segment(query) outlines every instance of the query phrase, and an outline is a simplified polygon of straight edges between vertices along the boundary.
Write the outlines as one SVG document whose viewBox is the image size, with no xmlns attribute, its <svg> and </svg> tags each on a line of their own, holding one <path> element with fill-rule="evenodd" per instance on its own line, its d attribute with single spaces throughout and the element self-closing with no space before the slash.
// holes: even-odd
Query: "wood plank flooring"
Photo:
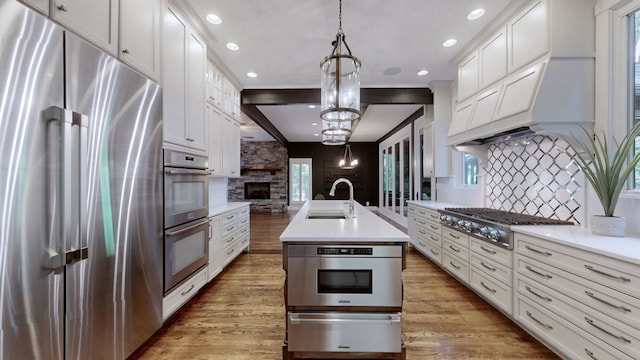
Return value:
<svg viewBox="0 0 640 360">
<path fill-rule="evenodd" d="M 163 328 L 134 354 L 129 359 L 170 359 L 281 360 L 285 326 L 285 314 L 283 294 L 284 274 L 279 236 L 292 217 L 285 213 L 251 213 L 251 252 L 242 255 L 211 283 L 199 292 L 192 300 L 167 322 Z M 483 300 L 418 253 L 409 250 L 404 274 L 403 338 L 409 360 L 440 359 L 553 359 L 558 357 Z"/>
</svg>

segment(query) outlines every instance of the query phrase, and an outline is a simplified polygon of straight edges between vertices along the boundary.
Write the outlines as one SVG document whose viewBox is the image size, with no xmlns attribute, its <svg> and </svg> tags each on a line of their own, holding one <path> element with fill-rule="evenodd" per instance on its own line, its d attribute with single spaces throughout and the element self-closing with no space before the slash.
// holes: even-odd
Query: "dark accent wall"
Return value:
<svg viewBox="0 0 640 360">
<path fill-rule="evenodd" d="M 335 197 L 330 197 L 329 192 L 333 181 L 340 177 L 345 177 L 354 183 L 354 199 L 364 206 L 368 200 L 370 206 L 378 206 L 378 187 L 379 183 L 378 176 L 378 143 L 349 143 L 354 159 L 358 159 L 360 165 L 352 170 L 339 169 L 338 162 L 344 157 L 345 146 L 333 146 L 323 145 L 319 142 L 308 143 L 292 142 L 288 144 L 288 158 L 312 158 L 312 193 L 314 197 L 318 194 L 323 194 L 326 199 L 348 199 L 349 193 L 347 184 L 338 184 Z"/>
</svg>

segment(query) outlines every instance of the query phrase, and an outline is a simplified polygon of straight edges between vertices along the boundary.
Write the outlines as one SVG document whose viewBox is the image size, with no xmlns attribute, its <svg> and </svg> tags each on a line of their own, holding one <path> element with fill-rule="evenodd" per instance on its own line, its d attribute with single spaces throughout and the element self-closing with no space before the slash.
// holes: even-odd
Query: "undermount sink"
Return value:
<svg viewBox="0 0 640 360">
<path fill-rule="evenodd" d="M 310 210 L 307 214 L 306 218 L 309 219 L 348 219 L 348 216 L 341 210 Z"/>
</svg>

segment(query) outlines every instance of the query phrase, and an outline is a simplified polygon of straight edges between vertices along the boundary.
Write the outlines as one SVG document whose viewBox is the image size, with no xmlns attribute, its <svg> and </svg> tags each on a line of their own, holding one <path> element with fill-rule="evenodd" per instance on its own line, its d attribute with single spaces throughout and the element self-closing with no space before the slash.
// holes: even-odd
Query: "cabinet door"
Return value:
<svg viewBox="0 0 640 360">
<path fill-rule="evenodd" d="M 187 102 L 187 145 L 197 150 L 207 151 L 207 146 L 206 142 L 207 136 L 207 129 L 205 115 L 205 80 L 206 58 L 206 46 L 203 40 L 196 34 L 190 31 L 187 46 L 187 55 L 188 67 L 186 68 L 188 93 Z"/>
<path fill-rule="evenodd" d="M 507 38 L 505 28 L 504 28 L 492 37 L 484 45 L 480 47 L 480 90 L 506 76 L 507 72 Z"/>
<path fill-rule="evenodd" d="M 49 14 L 49 0 L 18 0 L 21 2 L 27 5 L 44 14 L 47 15 Z"/>
<path fill-rule="evenodd" d="M 234 177 L 240 177 L 240 127 L 238 123 L 232 119 L 225 116 L 223 123 L 223 172 L 225 176 Z"/>
<path fill-rule="evenodd" d="M 71 30 L 107 51 L 113 55 L 117 53 L 118 30 L 119 0 L 53 0 L 52 17 Z"/>
<path fill-rule="evenodd" d="M 546 62 L 542 62 L 535 65 L 528 69 L 521 71 L 510 76 L 505 81 L 500 99 L 495 114 L 494 119 L 500 119 L 532 109 L 533 101 L 540 83 Z"/>
<path fill-rule="evenodd" d="M 159 79 L 160 63 L 159 29 L 160 11 L 160 0 L 140 0 L 132 1 L 122 0 L 120 4 L 121 8 L 120 27 L 120 48 L 119 52 L 121 60 L 152 79 L 157 81 Z"/>
<path fill-rule="evenodd" d="M 546 53 L 550 51 L 549 40 L 549 17 L 546 0 L 539 0 L 532 3 L 532 5 L 523 10 L 515 19 L 508 24 L 509 42 L 509 73 L 527 64 Z"/>
<path fill-rule="evenodd" d="M 172 8 L 165 8 L 163 26 L 163 77 L 162 81 L 163 89 L 163 113 L 164 141 L 180 145 L 185 145 L 186 134 L 185 117 L 185 113 L 186 109 L 185 104 L 186 78 L 185 74 L 186 62 L 186 48 L 187 26 L 183 19 L 176 14 Z"/>
<path fill-rule="evenodd" d="M 221 221 L 219 215 L 210 218 L 211 227 L 210 230 L 211 231 L 209 243 L 209 252 L 208 275 L 208 280 L 210 281 L 222 271 L 223 267 L 223 257 L 221 256 L 222 250 L 222 242 Z"/>
<path fill-rule="evenodd" d="M 433 121 L 424 127 L 423 132 L 423 177 L 430 177 L 434 176 L 434 134 Z"/>
<path fill-rule="evenodd" d="M 458 71 L 458 100 L 464 100 L 478 91 L 479 79 L 478 69 L 479 65 L 477 52 L 476 52 L 463 61 L 460 65 Z"/>
<path fill-rule="evenodd" d="M 211 175 L 218 176 L 222 176 L 223 174 L 222 158 L 223 148 L 223 115 L 221 110 L 211 105 L 207 105 L 208 123 L 209 129 L 208 133 L 209 133 L 208 143 L 209 169 L 211 171 Z"/>
</svg>

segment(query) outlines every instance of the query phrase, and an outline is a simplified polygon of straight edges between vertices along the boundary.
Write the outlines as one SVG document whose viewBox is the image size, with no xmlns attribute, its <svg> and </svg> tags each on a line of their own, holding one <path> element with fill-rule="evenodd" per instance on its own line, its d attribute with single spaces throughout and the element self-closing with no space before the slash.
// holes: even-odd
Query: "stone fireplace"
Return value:
<svg viewBox="0 0 640 360">
<path fill-rule="evenodd" d="M 249 200 L 254 199 L 271 199 L 270 190 L 270 182 L 245 182 L 244 185 L 245 189 L 244 194 L 245 199 Z"/>
</svg>

